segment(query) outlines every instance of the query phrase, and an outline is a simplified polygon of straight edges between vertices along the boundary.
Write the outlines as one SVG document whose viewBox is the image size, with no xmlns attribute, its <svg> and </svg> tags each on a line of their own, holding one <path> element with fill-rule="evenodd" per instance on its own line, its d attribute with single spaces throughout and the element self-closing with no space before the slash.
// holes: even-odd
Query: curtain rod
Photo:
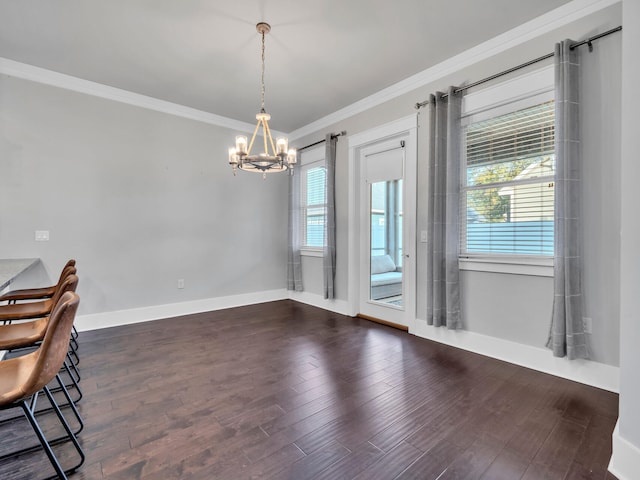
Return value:
<svg viewBox="0 0 640 480">
<path fill-rule="evenodd" d="M 461 87 L 454 90 L 454 93 L 459 93 L 471 88 L 490 81 L 518 70 L 547 59 L 553 57 L 555 53 L 550 53 L 537 58 L 508 69 L 475 82 Z M 585 44 L 589 45 L 589 50 L 592 51 L 592 42 L 603 37 L 617 32 L 622 30 L 622 26 L 617 27 L 579 42 L 573 44 L 569 47 L 572 50 Z M 426 101 L 415 103 L 415 109 L 417 110 L 429 104 L 429 100 L 424 100 Z M 449 96 L 449 93 L 445 93 L 441 96 L 445 98 Z"/>
<path fill-rule="evenodd" d="M 326 142 L 326 138 L 321 140 L 313 143 L 297 149 L 298 152 L 312 147 L 320 144 Z M 331 134 L 331 138 L 336 138 L 340 136 L 344 136 L 348 133 L 346 131 L 342 131 L 340 132 L 335 134 Z"/>
</svg>

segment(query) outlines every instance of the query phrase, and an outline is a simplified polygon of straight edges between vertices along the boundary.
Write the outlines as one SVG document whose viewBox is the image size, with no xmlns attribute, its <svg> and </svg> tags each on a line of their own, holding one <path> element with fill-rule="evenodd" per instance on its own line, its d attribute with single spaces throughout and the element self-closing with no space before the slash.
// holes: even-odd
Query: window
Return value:
<svg viewBox="0 0 640 480">
<path fill-rule="evenodd" d="M 301 204 L 303 249 L 310 251 L 323 249 L 324 244 L 324 233 L 326 205 L 325 189 L 326 181 L 326 171 L 324 163 L 324 147 L 302 153 L 300 173 L 301 177 Z"/>
<path fill-rule="evenodd" d="M 555 167 L 554 144 L 554 102 L 546 94 L 546 99 L 540 103 L 505 112 L 505 108 L 486 111 L 481 116 L 469 117 L 463 130 L 463 150 L 464 158 L 461 187 L 461 256 L 483 258 L 492 257 L 497 260 L 517 257 L 553 258 L 554 249 L 554 179 Z"/>
</svg>

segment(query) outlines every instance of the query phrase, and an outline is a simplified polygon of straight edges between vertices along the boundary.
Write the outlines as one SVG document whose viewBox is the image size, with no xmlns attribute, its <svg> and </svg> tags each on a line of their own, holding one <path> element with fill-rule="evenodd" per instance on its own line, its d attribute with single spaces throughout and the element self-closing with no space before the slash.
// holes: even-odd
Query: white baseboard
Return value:
<svg viewBox="0 0 640 480">
<path fill-rule="evenodd" d="M 348 302 L 344 300 L 335 300 L 337 299 L 329 300 L 325 299 L 320 295 L 307 292 L 301 292 L 289 291 L 289 299 L 296 301 L 334 312 L 342 315 L 351 316 Z"/>
<path fill-rule="evenodd" d="M 326 300 L 320 295 L 307 292 L 295 292 L 282 289 L 231 296 L 205 299 L 186 302 L 153 306 L 124 310 L 105 312 L 94 314 L 81 315 L 76 318 L 75 325 L 79 331 L 85 331 L 150 321 L 177 316 L 185 315 L 280 300 L 289 299 L 341 314 L 349 316 L 349 303 L 343 300 Z"/>
<path fill-rule="evenodd" d="M 619 424 L 617 422 L 612 436 L 613 444 L 613 451 L 608 468 L 608 470 L 620 480 L 634 480 L 640 478 L 640 449 L 619 435 Z"/>
<path fill-rule="evenodd" d="M 424 320 L 416 320 L 408 332 L 414 335 L 456 347 L 560 377 L 617 393 L 619 392 L 619 367 L 612 366 L 587 360 L 574 360 L 570 361 L 565 358 L 558 358 L 553 356 L 550 350 L 518 343 L 511 341 L 467 331 L 460 330 L 454 331 L 443 328 L 429 327 Z M 348 302 L 341 300 L 326 300 L 320 295 L 307 292 L 297 292 L 289 291 L 289 299 L 352 317 Z"/>
<path fill-rule="evenodd" d="M 546 373 L 617 393 L 619 392 L 619 367 L 612 366 L 587 360 L 570 360 L 554 357 L 549 349 L 530 346 L 511 341 L 462 330 L 450 330 L 440 327 L 434 327 L 427 325 L 425 320 L 416 320 L 408 332 L 421 337 L 498 359 Z"/>
<path fill-rule="evenodd" d="M 75 321 L 76 328 L 80 331 L 86 331 L 149 321 L 217 310 L 286 299 L 290 298 L 288 292 L 282 289 L 222 297 L 204 299 L 178 303 L 99 313 L 78 316 Z"/>
</svg>

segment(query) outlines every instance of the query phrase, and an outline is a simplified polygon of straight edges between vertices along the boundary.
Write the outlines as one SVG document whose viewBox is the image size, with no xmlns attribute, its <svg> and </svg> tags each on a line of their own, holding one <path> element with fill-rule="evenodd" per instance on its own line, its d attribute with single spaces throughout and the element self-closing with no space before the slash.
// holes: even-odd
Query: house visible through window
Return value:
<svg viewBox="0 0 640 480">
<path fill-rule="evenodd" d="M 302 157 L 300 172 L 301 178 L 301 207 L 303 235 L 303 247 L 309 250 L 320 249 L 324 246 L 324 231 L 326 211 L 326 194 L 325 190 L 326 180 L 326 171 L 324 163 L 324 148 L 318 148 L 303 154 Z"/>
<path fill-rule="evenodd" d="M 552 100 L 514 111 L 468 123 L 463 131 L 465 161 L 462 171 L 461 202 L 461 252 L 462 256 L 486 255 L 554 256 L 554 176 L 555 168 L 554 145 L 554 102 Z"/>
</svg>

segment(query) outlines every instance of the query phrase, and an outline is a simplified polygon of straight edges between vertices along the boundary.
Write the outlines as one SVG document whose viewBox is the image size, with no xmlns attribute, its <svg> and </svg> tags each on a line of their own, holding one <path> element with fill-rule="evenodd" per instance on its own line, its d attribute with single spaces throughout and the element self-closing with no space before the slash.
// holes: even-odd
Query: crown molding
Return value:
<svg viewBox="0 0 640 480">
<path fill-rule="evenodd" d="M 178 104 L 143 95 L 53 71 L 31 65 L 0 57 L 0 74 L 2 74 L 56 87 L 139 107 L 185 118 L 238 131 L 251 133 L 255 127 L 255 125 L 214 114 Z"/>
<path fill-rule="evenodd" d="M 562 6 L 440 63 L 298 129 L 287 134 L 283 132 L 271 131 L 278 136 L 288 136 L 290 141 L 298 139 L 424 86 L 457 71 L 503 52 L 579 19 L 613 5 L 618 4 L 622 0 L 574 0 Z M 178 104 L 139 94 L 8 59 L 0 56 L 0 73 L 19 78 L 144 108 L 242 132 L 252 132 L 255 125 Z"/>
<path fill-rule="evenodd" d="M 448 75 L 487 59 L 591 14 L 621 2 L 621 0 L 574 0 L 562 6 L 478 45 L 412 76 L 407 78 L 376 93 L 291 132 L 288 137 L 290 141 L 298 139 L 319 131 L 345 119 L 365 111 L 436 81 Z"/>
</svg>

